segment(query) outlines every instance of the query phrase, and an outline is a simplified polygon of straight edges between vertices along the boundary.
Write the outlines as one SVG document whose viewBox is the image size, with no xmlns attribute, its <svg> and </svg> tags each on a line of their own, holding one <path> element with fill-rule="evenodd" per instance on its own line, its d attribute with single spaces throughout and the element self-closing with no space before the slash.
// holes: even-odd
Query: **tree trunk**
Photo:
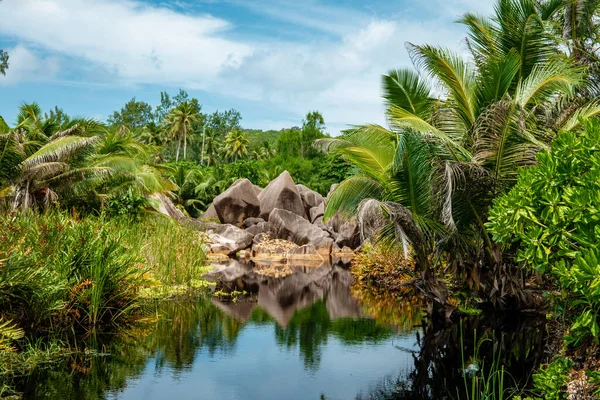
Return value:
<svg viewBox="0 0 600 400">
<path fill-rule="evenodd" d="M 176 162 L 178 162 L 180 151 L 181 142 L 181 138 L 178 138 L 177 146 L 176 157 Z"/>
<path fill-rule="evenodd" d="M 203 165 L 204 160 L 205 142 L 205 127 L 203 127 L 202 145 L 201 158 L 201 165 Z"/>
<path fill-rule="evenodd" d="M 183 128 L 184 132 L 183 141 L 184 139 L 184 160 L 187 160 L 187 128 L 185 124 L 184 124 Z"/>
</svg>

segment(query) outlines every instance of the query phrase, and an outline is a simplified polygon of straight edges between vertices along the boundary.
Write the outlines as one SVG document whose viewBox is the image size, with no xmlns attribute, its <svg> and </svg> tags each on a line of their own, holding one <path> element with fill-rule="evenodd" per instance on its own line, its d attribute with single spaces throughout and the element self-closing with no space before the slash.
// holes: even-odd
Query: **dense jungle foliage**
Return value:
<svg viewBox="0 0 600 400">
<path fill-rule="evenodd" d="M 599 183 L 600 105 L 600 0 L 498 0 L 490 17 L 467 13 L 459 21 L 467 31 L 466 54 L 434 46 L 406 44 L 415 68 L 393 69 L 381 79 L 388 126 L 366 125 L 351 128 L 338 137 L 328 137 L 321 113 L 309 112 L 299 127 L 266 132 L 241 128 L 241 115 L 235 109 L 204 114 L 198 101 L 182 90 L 174 97 L 163 91 L 157 108 L 134 98 L 105 122 L 69 117 L 58 107 L 45 114 L 35 103 L 23 105 L 13 126 L 0 118 L 0 203 L 5 211 L 0 257 L 0 345 L 10 349 L 14 340 L 42 325 L 76 324 L 89 326 L 123 317 L 133 311 L 141 280 L 149 278 L 137 265 L 153 266 L 135 254 L 150 237 L 140 238 L 142 229 L 126 228 L 123 221 L 144 219 L 154 193 L 168 193 L 182 211 L 195 218 L 237 178 L 244 177 L 262 186 L 286 169 L 299 182 L 325 194 L 333 183 L 342 182 L 329 199 L 324 217 L 354 216 L 363 221 L 365 200 L 374 199 L 387 224 L 375 239 L 389 248 L 361 255 L 363 266 L 354 273 L 379 296 L 383 286 L 414 296 L 421 292 L 442 316 L 483 306 L 501 310 L 537 309 L 548 313 L 559 331 L 556 359 L 537 373 L 534 384 L 546 399 L 567 398 L 567 383 L 577 373 L 585 376 L 581 396 L 599 395 L 600 323 L 600 189 Z M 196 278 L 163 271 L 155 276 L 156 280 L 189 284 Z M 119 243 L 120 234 L 137 236 L 133 250 Z M 0 74 L 7 72 L 9 56 L 0 50 Z M 53 257 L 63 245 L 70 249 Z M 53 208 L 76 211 L 68 215 Z M 47 211 L 42 216 L 29 211 Z"/>
<path fill-rule="evenodd" d="M 588 360 L 598 360 L 599 264 L 596 239 L 598 228 L 597 209 L 600 204 L 596 154 L 599 142 L 597 117 L 600 113 L 598 82 L 599 53 L 597 45 L 599 1 L 554 1 L 498 0 L 491 18 L 467 13 L 459 21 L 470 32 L 466 41 L 468 55 L 435 46 L 406 44 L 415 68 L 394 70 L 383 76 L 382 86 L 389 126 L 367 125 L 350 130 L 340 137 L 317 139 L 316 145 L 330 154 L 339 155 L 356 167 L 356 173 L 341 184 L 327 205 L 326 219 L 340 212 L 365 220 L 370 217 L 364 200 L 376 199 L 390 226 L 380 232 L 380 239 L 409 249 L 414 266 L 399 265 L 399 282 L 413 282 L 441 310 L 468 309 L 470 304 L 487 304 L 497 309 L 539 308 L 544 300 L 565 333 L 566 358 L 575 358 L 578 350 L 587 352 L 588 362 L 578 362 L 563 370 L 565 379 L 548 376 L 560 369 L 554 364 L 542 370 L 535 383 L 559 382 L 556 398 L 566 398 L 567 378 L 572 366 L 578 371 L 588 370 L 590 386 L 578 395 L 583 396 L 598 384 L 597 365 Z M 387 281 L 376 275 L 376 282 Z"/>
</svg>

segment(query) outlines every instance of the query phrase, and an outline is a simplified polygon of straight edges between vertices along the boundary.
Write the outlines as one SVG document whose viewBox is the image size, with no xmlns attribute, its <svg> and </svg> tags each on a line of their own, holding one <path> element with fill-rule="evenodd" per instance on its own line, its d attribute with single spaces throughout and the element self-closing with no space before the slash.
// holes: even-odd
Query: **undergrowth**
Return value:
<svg viewBox="0 0 600 400">
<path fill-rule="evenodd" d="M 207 270 L 202 240 L 199 232 L 182 226 L 171 220 L 155 214 L 144 215 L 140 218 L 97 216 L 80 217 L 66 212 L 53 211 L 42 214 L 29 213 L 0 214 L 0 333 L 0 376 L 22 374 L 65 353 L 67 346 L 57 342 L 56 338 L 96 329 L 132 323 L 144 316 L 144 298 L 186 293 L 208 285 L 201 277 Z M 10 395 L 6 388 L 1 388 L 1 396 Z"/>
</svg>

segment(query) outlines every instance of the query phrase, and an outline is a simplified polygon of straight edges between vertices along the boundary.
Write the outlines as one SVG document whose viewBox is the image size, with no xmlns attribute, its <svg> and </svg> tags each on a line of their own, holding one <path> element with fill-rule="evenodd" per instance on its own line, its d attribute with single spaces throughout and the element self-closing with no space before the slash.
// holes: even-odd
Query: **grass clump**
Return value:
<svg viewBox="0 0 600 400">
<path fill-rule="evenodd" d="M 154 215 L 145 215 L 140 218 L 97 216 L 81 217 L 65 212 L 54 211 L 41 214 L 30 213 L 0 214 L 0 296 L 0 375 L 39 364 L 52 357 L 58 345 L 46 346 L 58 337 L 67 338 L 80 331 L 87 332 L 99 327 L 106 327 L 133 322 L 143 316 L 143 300 L 150 293 L 154 296 L 204 287 L 206 283 L 201 279 L 206 270 L 202 240 L 199 232 L 183 227 L 171 220 Z"/>
</svg>

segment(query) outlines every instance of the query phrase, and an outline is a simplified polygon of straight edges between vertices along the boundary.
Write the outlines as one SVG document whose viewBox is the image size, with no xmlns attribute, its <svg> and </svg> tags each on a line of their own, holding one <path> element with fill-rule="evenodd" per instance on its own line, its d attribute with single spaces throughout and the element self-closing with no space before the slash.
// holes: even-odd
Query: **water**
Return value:
<svg viewBox="0 0 600 400">
<path fill-rule="evenodd" d="M 478 344 L 482 355 L 501 351 L 503 362 L 518 381 L 526 382 L 530 371 L 543 358 L 544 322 L 534 318 L 474 318 L 440 329 L 430 324 L 421 326 L 419 309 L 405 303 L 391 307 L 388 299 L 355 299 L 350 292 L 351 275 L 343 266 L 297 267 L 292 275 L 282 278 L 265 279 L 254 274 L 250 266 L 233 262 L 215 266 L 215 275 L 220 278 L 217 290 L 224 292 L 245 291 L 248 295 L 238 297 L 236 302 L 207 297 L 193 302 L 163 302 L 153 305 L 159 318 L 154 322 L 108 335 L 92 335 L 82 339 L 78 346 L 87 348 L 89 354 L 70 355 L 62 364 L 38 371 L 33 375 L 16 382 L 16 388 L 27 398 L 78 399 L 218 399 L 222 400 L 273 399 L 432 399 L 455 398 L 463 387 L 461 353 L 469 358 Z M 461 331 L 465 350 L 460 350 Z"/>
</svg>

